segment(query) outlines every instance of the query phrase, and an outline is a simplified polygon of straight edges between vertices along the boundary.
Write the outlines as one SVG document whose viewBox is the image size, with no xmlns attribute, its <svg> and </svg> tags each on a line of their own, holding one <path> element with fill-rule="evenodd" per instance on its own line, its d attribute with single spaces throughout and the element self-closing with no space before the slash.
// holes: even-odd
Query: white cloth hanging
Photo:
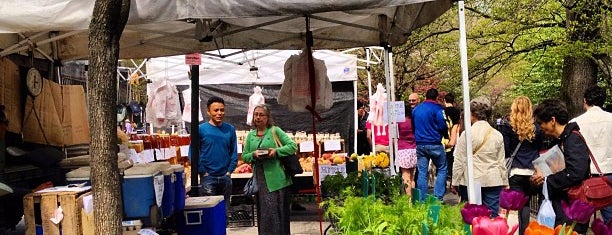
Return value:
<svg viewBox="0 0 612 235">
<path fill-rule="evenodd" d="M 386 90 L 382 84 L 378 83 L 376 88 L 376 92 L 370 98 L 370 114 L 368 117 L 368 121 L 377 128 L 377 135 L 385 135 L 385 128 L 380 128 L 387 125 L 387 120 L 385 120 L 384 107 L 387 101 L 387 95 Z M 374 132 L 374 127 L 373 130 Z M 382 134 L 381 132 L 382 129 Z"/>
<path fill-rule="evenodd" d="M 299 55 L 293 55 L 285 62 L 284 69 L 285 78 L 277 100 L 279 104 L 287 105 L 289 111 L 296 112 L 307 112 L 306 106 L 311 104 L 309 75 L 308 66 L 307 52 L 302 51 Z M 313 59 L 315 69 L 316 103 L 315 110 L 320 111 L 329 110 L 333 105 L 333 98 L 332 85 L 327 75 L 327 70 L 324 61 L 314 58 Z"/>
<path fill-rule="evenodd" d="M 152 91 L 148 97 L 146 121 L 157 127 L 165 127 L 169 124 L 174 123 L 179 121 L 181 117 L 180 112 L 180 105 L 178 91 L 174 85 L 165 80 L 158 83 L 154 83 Z"/>
<path fill-rule="evenodd" d="M 265 99 L 262 93 L 263 89 L 259 86 L 255 86 L 253 89 L 254 93 L 249 97 L 249 105 L 247 115 L 247 119 L 246 121 L 247 125 L 252 125 L 253 113 L 255 106 L 262 104 L 265 104 Z"/>
<path fill-rule="evenodd" d="M 186 122 L 191 122 L 191 88 L 190 88 L 183 91 L 182 94 L 184 102 L 184 106 L 182 115 L 181 119 Z M 198 103 L 198 108 L 199 118 L 198 118 L 200 122 L 204 120 L 202 114 L 201 108 L 200 105 L 201 101 L 199 97 L 198 98 L 199 102 Z"/>
</svg>

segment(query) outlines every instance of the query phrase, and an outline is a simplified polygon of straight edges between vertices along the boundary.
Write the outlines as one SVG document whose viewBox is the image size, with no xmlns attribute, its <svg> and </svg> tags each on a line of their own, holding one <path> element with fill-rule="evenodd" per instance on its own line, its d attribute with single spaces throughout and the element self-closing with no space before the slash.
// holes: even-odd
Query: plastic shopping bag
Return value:
<svg viewBox="0 0 612 235">
<path fill-rule="evenodd" d="M 552 206 L 552 202 L 549 199 L 549 198 L 546 179 L 545 177 L 543 187 L 543 191 L 544 199 L 541 205 L 537 215 L 537 221 L 539 224 L 547 226 L 551 228 L 554 228 L 556 215 Z"/>
</svg>

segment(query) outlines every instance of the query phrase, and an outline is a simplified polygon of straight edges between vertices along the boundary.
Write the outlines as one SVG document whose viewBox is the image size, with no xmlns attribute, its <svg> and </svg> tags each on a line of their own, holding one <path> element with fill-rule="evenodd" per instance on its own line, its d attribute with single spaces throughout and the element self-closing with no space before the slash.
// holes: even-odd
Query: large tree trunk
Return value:
<svg viewBox="0 0 612 235">
<path fill-rule="evenodd" d="M 596 84 L 597 66 L 592 59 L 583 57 L 571 57 L 569 56 L 564 58 L 563 71 L 563 75 L 561 83 L 561 99 L 565 101 L 569 112 L 570 118 L 572 118 L 577 116 L 584 112 L 583 100 L 585 89 Z"/>
<path fill-rule="evenodd" d="M 116 70 L 119 54 L 119 41 L 129 14 L 130 0 L 96 0 L 93 15 L 90 25 L 89 42 L 89 79 L 88 88 L 89 114 L 91 137 L 90 153 L 92 157 L 91 167 L 92 165 L 91 177 L 93 189 L 94 200 L 95 234 L 122 235 L 121 222 L 122 218 L 121 183 L 118 169 L 116 143 L 116 91 Z"/>
<path fill-rule="evenodd" d="M 570 117 L 574 117 L 584 112 L 583 103 L 584 92 L 587 88 L 596 84 L 597 78 L 598 67 L 592 57 L 589 57 L 581 51 L 574 51 L 575 54 L 569 55 L 564 57 L 563 72 L 561 86 L 561 98 L 566 102 Z M 567 25 L 568 37 L 570 42 L 594 42 L 601 38 L 600 30 L 601 32 L 602 8 L 602 0 L 566 0 L 567 12 Z"/>
</svg>

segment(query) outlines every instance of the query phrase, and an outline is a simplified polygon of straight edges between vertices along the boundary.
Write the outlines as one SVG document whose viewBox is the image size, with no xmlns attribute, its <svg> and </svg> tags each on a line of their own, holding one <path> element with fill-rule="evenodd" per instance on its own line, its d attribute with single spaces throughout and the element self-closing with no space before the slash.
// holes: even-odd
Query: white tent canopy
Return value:
<svg viewBox="0 0 612 235">
<path fill-rule="evenodd" d="M 313 33 L 314 48 L 326 49 L 376 46 L 386 44 L 393 46 L 403 44 L 413 29 L 420 27 L 434 20 L 450 8 L 452 0 L 339 0 L 317 1 L 272 0 L 267 1 L 227 0 L 184 0 L 168 1 L 146 0 L 132 0 L 129 20 L 121 39 L 120 58 L 148 58 L 207 51 L 224 48 L 235 49 L 300 49 L 305 46 L 304 33 L 306 29 L 303 15 L 310 15 L 310 27 Z M 35 55 L 40 58 L 69 60 L 84 59 L 88 58 L 88 28 L 93 12 L 94 0 L 51 0 L 45 1 L 23 0 L 3 0 L 0 6 L 0 57 L 15 53 L 25 54 L 31 48 L 36 48 Z M 58 50 L 56 57 L 51 51 L 56 41 Z"/>
<path fill-rule="evenodd" d="M 147 0 L 131 0 L 130 19 L 121 37 L 120 58 L 149 58 L 222 49 L 302 49 L 305 45 L 306 20 L 304 16 L 308 16 L 313 37 L 315 49 L 330 49 L 372 46 L 396 46 L 405 43 L 412 30 L 427 24 L 439 17 L 451 7 L 453 0 L 337 0 L 315 1 L 277 0 L 260 1 L 242 0 L 183 0 L 169 1 Z M 2 0 L 0 7 L 0 58 L 15 53 L 25 55 L 32 50 L 36 57 L 51 60 L 74 60 L 85 59 L 89 56 L 88 47 L 88 28 L 92 15 L 95 0 Z M 463 1 L 459 0 L 460 37 L 465 116 L 469 115 L 467 72 L 467 60 Z M 471 176 L 471 145 L 468 141 L 468 180 L 474 180 Z M 393 79 L 387 55 L 385 63 L 388 85 Z M 474 197 L 473 183 L 469 181 L 468 194 L 471 202 Z M 465 118 L 467 138 L 470 137 L 469 118 Z M 386 55 L 391 51 L 385 50 Z"/>
<path fill-rule="evenodd" d="M 199 68 L 200 84 L 256 84 L 260 85 L 273 84 L 283 84 L 284 76 L 283 66 L 286 60 L 292 55 L 296 55 L 301 52 L 298 50 L 253 50 L 247 51 L 232 49 L 224 49 L 207 52 L 202 55 L 202 63 Z M 176 85 L 190 85 L 189 66 L 185 64 L 185 55 L 176 56 L 153 58 L 147 61 L 147 78 L 154 82 L 164 80 L 169 81 Z M 357 69 L 356 56 L 328 50 L 318 50 L 313 53 L 314 58 L 320 59 L 324 61 L 327 69 L 327 74 L 331 82 L 340 81 L 353 81 L 357 79 Z M 251 71 L 253 67 L 257 71 Z"/>
</svg>

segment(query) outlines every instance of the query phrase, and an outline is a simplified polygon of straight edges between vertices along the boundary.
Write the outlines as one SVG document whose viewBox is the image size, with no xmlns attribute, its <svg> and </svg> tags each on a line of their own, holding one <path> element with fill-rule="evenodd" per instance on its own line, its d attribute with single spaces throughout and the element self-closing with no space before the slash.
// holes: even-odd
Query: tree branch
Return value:
<svg viewBox="0 0 612 235">
<path fill-rule="evenodd" d="M 397 52 L 399 54 L 404 53 L 409 50 L 430 38 L 436 36 L 451 33 L 451 32 L 459 30 L 459 29 L 454 27 L 447 30 L 443 31 L 434 32 L 424 37 L 422 37 L 418 40 L 414 41 L 414 42 L 407 45 L 405 49 Z"/>
</svg>

